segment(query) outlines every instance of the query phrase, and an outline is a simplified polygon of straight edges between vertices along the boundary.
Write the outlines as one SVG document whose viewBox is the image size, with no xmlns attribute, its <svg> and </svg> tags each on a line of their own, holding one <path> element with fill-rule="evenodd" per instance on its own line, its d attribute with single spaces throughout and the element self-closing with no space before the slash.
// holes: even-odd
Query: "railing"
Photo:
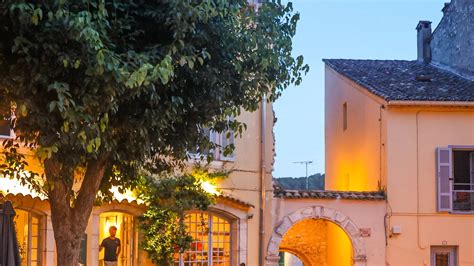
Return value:
<svg viewBox="0 0 474 266">
<path fill-rule="evenodd" d="M 474 183 L 454 183 L 453 196 L 453 210 L 455 211 L 470 212 L 474 212 Z"/>
</svg>

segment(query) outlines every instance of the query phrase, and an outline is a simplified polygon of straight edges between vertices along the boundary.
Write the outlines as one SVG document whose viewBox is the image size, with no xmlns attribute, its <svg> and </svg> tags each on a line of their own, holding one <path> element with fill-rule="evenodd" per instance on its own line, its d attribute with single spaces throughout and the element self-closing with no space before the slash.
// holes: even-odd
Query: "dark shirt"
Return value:
<svg viewBox="0 0 474 266">
<path fill-rule="evenodd" d="M 102 247 L 104 248 L 104 261 L 113 262 L 117 261 L 117 248 L 121 246 L 120 241 L 118 238 L 111 239 L 109 236 L 108 238 L 106 238 L 102 241 L 101 246 Z"/>
</svg>

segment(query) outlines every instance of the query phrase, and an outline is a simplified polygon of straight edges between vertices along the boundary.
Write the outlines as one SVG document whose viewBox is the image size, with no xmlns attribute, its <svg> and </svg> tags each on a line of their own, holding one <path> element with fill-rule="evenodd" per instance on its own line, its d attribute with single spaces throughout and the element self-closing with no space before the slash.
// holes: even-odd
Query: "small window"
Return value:
<svg viewBox="0 0 474 266">
<path fill-rule="evenodd" d="M 343 130 L 345 131 L 347 128 L 347 103 L 346 101 L 343 105 Z"/>
<path fill-rule="evenodd" d="M 443 246 L 432 246 L 431 249 L 431 266 L 457 266 L 457 247 Z"/>
<path fill-rule="evenodd" d="M 10 120 L 0 120 L 0 138 L 10 138 L 12 135 L 12 131 L 10 125 Z"/>
<path fill-rule="evenodd" d="M 224 152 L 225 148 L 231 145 L 235 146 L 235 135 L 234 131 L 230 130 L 225 131 L 221 133 L 219 133 L 209 129 L 208 127 L 204 127 L 202 130 L 203 135 L 212 143 L 216 144 L 219 148 L 215 150 L 205 149 L 200 150 L 197 148 L 193 150 L 188 151 L 189 157 L 196 159 L 201 159 L 206 157 L 210 155 L 214 160 L 231 161 L 235 160 L 235 150 L 228 154 Z"/>
</svg>

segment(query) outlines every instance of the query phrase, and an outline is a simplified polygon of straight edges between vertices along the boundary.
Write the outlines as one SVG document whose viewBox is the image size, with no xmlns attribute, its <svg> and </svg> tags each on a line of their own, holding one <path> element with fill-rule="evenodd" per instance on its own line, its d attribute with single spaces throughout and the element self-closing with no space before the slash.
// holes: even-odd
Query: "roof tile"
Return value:
<svg viewBox="0 0 474 266">
<path fill-rule="evenodd" d="M 323 61 L 334 70 L 352 80 L 366 89 L 370 92 L 388 101 L 449 101 L 474 102 L 474 80 L 440 68 L 430 64 L 421 63 L 417 61 L 395 60 L 364 60 L 342 59 L 324 59 Z"/>
</svg>

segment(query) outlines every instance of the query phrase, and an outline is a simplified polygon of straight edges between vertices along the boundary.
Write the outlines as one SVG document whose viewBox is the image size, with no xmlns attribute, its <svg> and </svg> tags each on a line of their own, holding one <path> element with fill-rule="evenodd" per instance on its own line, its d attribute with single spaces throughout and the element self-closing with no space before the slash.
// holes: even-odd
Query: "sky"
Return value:
<svg viewBox="0 0 474 266">
<path fill-rule="evenodd" d="M 292 0 L 294 10 L 300 13 L 301 18 L 298 24 L 293 46 L 294 56 L 303 55 L 306 63 L 310 65 L 310 70 L 300 86 L 288 88 L 274 104 L 277 120 L 274 129 L 276 140 L 276 154 L 273 176 L 278 177 L 294 177 L 305 176 L 305 165 L 294 163 L 301 161 L 314 161 L 308 167 L 309 174 L 324 172 L 324 71 L 323 58 L 378 59 L 397 59 L 412 60 L 416 59 L 416 32 L 415 28 L 419 20 L 431 20 L 433 30 L 442 18 L 441 10 L 447 0 Z"/>
</svg>

